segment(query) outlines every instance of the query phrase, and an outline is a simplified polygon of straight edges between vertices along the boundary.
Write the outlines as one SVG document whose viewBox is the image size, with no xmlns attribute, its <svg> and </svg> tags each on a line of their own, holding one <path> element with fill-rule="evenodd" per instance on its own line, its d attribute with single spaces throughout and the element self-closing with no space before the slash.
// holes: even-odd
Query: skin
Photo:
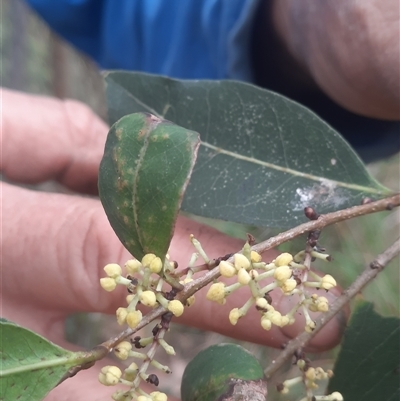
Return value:
<svg viewBox="0 0 400 401">
<path fill-rule="evenodd" d="M 103 266 L 111 262 L 124 263 L 130 256 L 120 243 L 110 226 L 98 199 L 82 195 L 87 192 L 95 193 L 98 169 L 108 128 L 86 105 L 70 100 L 63 101 L 4 90 L 2 94 L 3 104 L 1 145 L 2 149 L 1 172 L 8 180 L 22 184 L 33 184 L 52 179 L 57 181 L 70 190 L 66 193 L 54 193 L 40 192 L 3 182 L 1 189 L 2 211 L 7 218 L 3 220 L 1 241 L 2 255 L 2 279 L 5 284 L 2 289 L 2 316 L 35 331 L 56 343 L 69 349 L 76 349 L 64 340 L 65 317 L 74 312 L 97 312 L 113 314 L 118 307 L 125 304 L 123 288 L 107 294 L 99 285 L 99 278 L 104 277 Z M 228 299 L 227 304 L 223 307 L 205 300 L 205 290 L 196 294 L 196 303 L 175 321 L 188 325 L 275 347 L 279 347 L 304 329 L 301 322 L 288 333 L 276 327 L 267 333 L 259 325 L 260 314 L 253 310 L 232 329 L 228 319 L 229 310 L 243 304 L 249 295 L 242 291 Z M 180 217 L 177 222 L 175 235 L 171 245 L 171 257 L 184 267 L 193 251 L 188 239 L 190 234 L 195 234 L 211 257 L 216 257 L 241 249 L 243 242 L 226 236 L 211 228 Z M 98 385 L 97 378 L 99 367 L 110 362 L 105 361 L 65 382 L 51 392 L 45 401 L 90 400 L 105 399 L 115 390 Z M 331 323 L 324 332 L 318 335 L 310 346 L 311 351 L 320 351 L 330 348 L 339 342 L 344 323 L 338 318 Z M 273 301 L 276 308 L 290 308 L 288 297 L 278 297 Z M 265 256 L 267 261 L 275 257 L 273 253 Z M 332 292 L 333 298 L 341 291 Z"/>
<path fill-rule="evenodd" d="M 374 118 L 389 120 L 400 120 L 400 3 L 396 0 L 273 0 L 272 20 L 284 47 L 288 50 L 294 61 L 302 70 L 304 77 L 310 77 L 326 94 L 343 107 L 355 113 Z"/>
</svg>

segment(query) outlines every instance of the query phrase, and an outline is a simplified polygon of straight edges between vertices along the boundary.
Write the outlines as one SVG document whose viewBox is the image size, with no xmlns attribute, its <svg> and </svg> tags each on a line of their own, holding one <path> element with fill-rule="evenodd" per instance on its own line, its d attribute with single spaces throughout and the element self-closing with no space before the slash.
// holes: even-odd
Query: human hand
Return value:
<svg viewBox="0 0 400 401">
<path fill-rule="evenodd" d="M 2 207 L 3 215 L 1 244 L 2 248 L 2 306 L 3 316 L 42 335 L 61 346 L 72 348 L 64 339 L 64 320 L 70 314 L 76 312 L 98 312 L 114 314 L 117 308 L 124 304 L 125 292 L 119 289 L 108 294 L 99 286 L 99 278 L 104 276 L 103 266 L 111 262 L 124 263 L 129 257 L 111 228 L 99 200 L 81 194 L 96 193 L 97 173 L 108 128 L 89 108 L 75 101 L 63 101 L 2 90 L 3 118 L 1 173 L 8 179 L 19 183 L 32 184 L 51 179 L 57 180 L 75 193 L 49 193 L 30 190 L 2 182 Z M 241 304 L 238 298 L 230 297 L 224 307 L 205 300 L 205 290 L 196 295 L 196 303 L 184 313 L 178 322 L 261 344 L 278 347 L 290 339 L 276 326 L 268 332 L 261 329 L 257 311 L 242 319 L 233 331 L 228 319 L 229 310 Z M 240 249 L 244 245 L 241 241 L 227 237 L 213 229 L 180 216 L 169 254 L 184 267 L 193 251 L 188 234 L 194 234 L 211 257 L 217 257 Z M 99 362 L 95 368 L 80 372 L 77 376 L 64 382 L 48 395 L 46 401 L 81 400 L 90 401 L 106 399 L 115 390 L 100 386 L 97 380 Z M 310 346 L 315 351 L 330 348 L 339 341 L 342 324 L 339 318 L 333 321 L 314 338 Z M 304 325 L 298 323 L 289 333 L 294 336 L 304 330 Z M 284 307 L 288 297 L 274 300 Z"/>
<path fill-rule="evenodd" d="M 276 30 L 291 54 L 305 69 L 323 91 L 339 104 L 353 112 L 374 118 L 392 120 L 400 120 L 400 12 L 398 0 L 362 0 L 275 0 L 273 4 L 272 18 Z"/>
</svg>

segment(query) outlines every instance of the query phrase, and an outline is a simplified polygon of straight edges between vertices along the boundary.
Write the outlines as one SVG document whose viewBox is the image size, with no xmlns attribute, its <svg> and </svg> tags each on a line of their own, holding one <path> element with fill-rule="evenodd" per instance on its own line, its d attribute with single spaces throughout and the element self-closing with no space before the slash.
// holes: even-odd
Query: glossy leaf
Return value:
<svg viewBox="0 0 400 401">
<path fill-rule="evenodd" d="M 85 361 L 85 357 L 84 353 L 77 353 L 66 350 L 52 343 L 35 333 L 11 322 L 2 320 L 0 323 L 0 401 L 37 401 L 42 400 L 49 391 L 54 388 L 71 367 L 79 365 Z"/>
<path fill-rule="evenodd" d="M 374 312 L 372 303 L 362 302 L 357 307 L 351 319 L 347 328 L 341 350 L 334 369 L 335 374 L 329 384 L 329 392 L 338 391 L 342 394 L 345 400 L 377 401 L 377 400 L 396 401 L 400 399 L 400 374 L 399 370 L 400 356 L 400 319 L 383 317 Z"/>
<path fill-rule="evenodd" d="M 225 399 L 223 395 L 231 394 L 233 390 L 233 383 L 232 379 L 239 379 L 248 382 L 254 382 L 257 387 L 257 395 L 264 391 L 264 400 L 266 393 L 266 384 L 262 381 L 263 375 L 263 370 L 257 359 L 248 351 L 239 345 L 223 343 L 211 346 L 197 354 L 187 366 L 182 377 L 181 390 L 181 397 L 182 401 L 213 401 Z M 240 398 L 244 400 L 250 399 L 254 401 L 254 398 Z"/>
<path fill-rule="evenodd" d="M 147 253 L 153 253 L 163 259 L 166 254 L 173 234 L 175 223 L 180 206 L 196 157 L 199 140 L 198 134 L 146 113 L 136 113 L 122 118 L 112 126 L 108 136 L 99 172 L 99 195 L 112 227 L 125 247 L 137 258 L 141 258 Z"/>
<path fill-rule="evenodd" d="M 364 196 L 377 198 L 390 193 L 370 176 L 359 158 L 341 136 L 312 112 L 299 104 L 275 93 L 244 83 L 232 81 L 182 81 L 141 73 L 117 71 L 106 73 L 107 94 L 110 123 L 131 112 L 146 111 L 201 134 L 201 144 L 197 161 L 181 208 L 193 214 L 253 225 L 285 228 L 305 221 L 302 210 L 306 206 L 315 207 L 320 214 L 359 204 Z"/>
</svg>

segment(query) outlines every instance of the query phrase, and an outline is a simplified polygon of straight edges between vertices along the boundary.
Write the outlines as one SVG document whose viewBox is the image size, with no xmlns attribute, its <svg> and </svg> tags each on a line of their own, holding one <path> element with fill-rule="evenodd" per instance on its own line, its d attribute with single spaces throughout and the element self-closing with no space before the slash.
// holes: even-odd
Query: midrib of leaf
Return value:
<svg viewBox="0 0 400 401">
<path fill-rule="evenodd" d="M 225 154 L 235 158 L 254 163 L 269 168 L 312 180 L 323 183 L 329 181 L 340 187 L 352 189 L 379 195 L 383 193 L 389 194 L 391 191 L 384 187 L 378 182 L 371 179 L 375 184 L 381 188 L 380 190 L 355 184 L 346 183 L 317 176 L 310 174 L 300 172 L 289 168 L 276 165 L 256 159 L 252 158 L 228 151 L 205 142 L 201 141 L 201 145 L 214 150 L 222 154 Z M 149 112 L 162 119 L 166 116 L 159 113 L 135 96 L 119 83 L 114 80 L 112 81 L 121 88 L 131 98 Z"/>
<path fill-rule="evenodd" d="M 315 181 L 323 183 L 329 181 L 337 186 L 351 189 L 366 192 L 373 193 L 381 195 L 383 191 L 388 192 L 388 190 L 381 186 L 382 190 L 372 188 L 354 184 L 328 179 L 327 178 L 301 172 L 290 168 L 284 167 L 246 156 L 217 147 L 206 142 L 201 141 L 201 145 L 202 145 L 215 151 L 218 153 L 227 155 L 234 158 L 256 164 L 275 170 L 287 173 L 304 178 Z"/>
<path fill-rule="evenodd" d="M 139 227 L 138 218 L 138 214 L 139 214 L 137 202 L 138 196 L 138 180 L 140 179 L 139 174 L 147 149 L 149 145 L 149 137 L 153 126 L 151 125 L 145 135 L 144 144 L 140 150 L 134 176 L 134 184 L 132 190 L 133 210 L 133 214 L 135 227 L 138 237 L 141 248 L 143 249 L 142 238 L 141 228 Z"/>
<path fill-rule="evenodd" d="M 63 365 L 74 365 L 76 361 L 72 361 L 70 357 L 66 357 L 62 358 L 59 358 L 47 361 L 42 361 L 35 363 L 20 366 L 0 371 L 0 377 L 5 377 L 14 374 L 24 372 L 37 370 L 52 367 Z"/>
</svg>

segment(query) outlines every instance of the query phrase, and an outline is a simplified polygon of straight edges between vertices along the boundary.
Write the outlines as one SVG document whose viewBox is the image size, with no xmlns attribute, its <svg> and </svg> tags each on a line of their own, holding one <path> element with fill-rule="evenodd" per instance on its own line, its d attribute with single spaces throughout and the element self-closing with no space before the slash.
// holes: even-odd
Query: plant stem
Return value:
<svg viewBox="0 0 400 401">
<path fill-rule="evenodd" d="M 396 195 L 362 205 L 360 205 L 319 216 L 317 220 L 310 221 L 288 230 L 251 247 L 251 250 L 255 251 L 261 254 L 283 243 L 293 239 L 301 235 L 314 230 L 318 230 L 341 221 L 368 214 L 386 210 L 391 210 L 395 207 L 400 206 L 400 193 Z M 189 297 L 208 284 L 220 276 L 218 266 L 200 277 L 187 284 L 184 289 L 180 292 L 176 298 L 183 302 Z M 233 263 L 233 255 L 227 261 Z"/>
<path fill-rule="evenodd" d="M 251 247 L 251 249 L 259 253 L 263 253 L 285 242 L 310 231 L 320 229 L 332 224 L 349 219 L 376 212 L 392 209 L 400 205 L 400 193 L 380 200 L 319 216 L 317 220 L 307 222 Z M 354 282 L 344 294 L 335 301 L 330 310 L 318 319 L 316 329 L 311 333 L 304 333 L 290 342 L 273 364 L 266 369 L 266 374 L 268 378 L 293 354 L 295 350 L 303 346 L 356 294 L 383 269 L 386 265 L 399 251 L 400 246 L 399 241 L 377 258 L 373 264 L 378 267 L 368 269 Z M 103 359 L 118 343 L 131 336 L 154 320 L 161 317 L 166 311 L 165 307 L 159 306 L 146 314 L 135 329 L 128 328 L 116 336 L 97 346 L 88 353 L 87 363 L 71 368 L 59 383 L 94 364 L 95 361 Z M 188 298 L 220 276 L 219 269 L 217 265 L 217 259 L 207 264 L 191 268 L 195 271 L 202 271 L 206 267 L 210 269 L 207 273 L 185 285 L 175 298 L 185 303 Z M 233 263 L 233 256 L 226 255 L 220 259 Z"/>
<path fill-rule="evenodd" d="M 362 205 L 356 206 L 319 216 L 317 220 L 310 221 L 288 230 L 275 236 L 252 247 L 252 250 L 262 253 L 294 238 L 313 230 L 322 229 L 325 227 L 341 221 L 368 214 L 386 210 L 391 210 L 395 207 L 400 206 L 400 194 L 396 194 L 396 195 Z"/>
<path fill-rule="evenodd" d="M 283 366 L 283 365 L 294 353 L 297 349 L 305 347 L 308 343 L 355 295 L 356 295 L 372 280 L 378 275 L 393 258 L 400 254 L 400 237 L 387 249 L 365 268 L 364 272 L 354 281 L 348 289 L 344 291 L 342 295 L 335 301 L 328 312 L 321 315 L 316 322 L 316 327 L 313 332 L 309 333 L 305 332 L 289 342 L 284 350 L 280 354 L 265 370 L 265 377 L 268 379 Z"/>
</svg>

